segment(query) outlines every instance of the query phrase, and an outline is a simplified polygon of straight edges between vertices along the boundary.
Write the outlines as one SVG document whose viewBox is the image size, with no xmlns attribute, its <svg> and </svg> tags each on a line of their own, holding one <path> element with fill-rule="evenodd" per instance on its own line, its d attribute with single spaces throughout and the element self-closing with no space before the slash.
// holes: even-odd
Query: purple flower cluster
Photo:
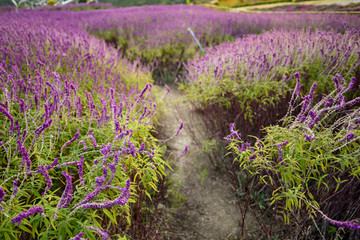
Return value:
<svg viewBox="0 0 360 240">
<path fill-rule="evenodd" d="M 358 230 L 360 230 L 360 224 L 350 221 L 339 221 L 331 219 L 325 215 L 323 215 L 323 219 L 338 227 L 347 228 Z"/>
<path fill-rule="evenodd" d="M 65 189 L 63 193 L 59 202 L 58 207 L 59 209 L 68 207 L 70 205 L 72 198 L 73 191 L 72 184 L 72 177 L 65 172 L 67 171 L 63 171 L 62 174 L 63 175 L 65 176 L 66 180 L 66 184 Z"/>
<path fill-rule="evenodd" d="M 97 232 L 101 237 L 104 240 L 109 240 L 110 238 L 108 233 L 106 229 L 104 230 L 102 230 L 99 228 L 91 226 L 86 226 L 87 229 L 93 230 Z"/>
<path fill-rule="evenodd" d="M 111 201 L 109 201 L 102 203 L 88 203 L 81 206 L 84 209 L 89 208 L 98 209 L 105 208 L 109 208 L 115 205 L 120 205 L 122 206 L 126 204 L 130 196 L 130 182 L 129 178 L 126 182 L 125 188 L 122 189 L 122 192 L 123 191 L 121 195 L 115 199 Z"/>
<path fill-rule="evenodd" d="M 78 128 L 76 133 L 73 138 L 74 139 L 72 139 L 67 142 L 61 147 L 61 151 L 67 146 L 71 144 L 73 142 L 77 140 L 79 136 L 79 128 Z"/>
<path fill-rule="evenodd" d="M 52 185 L 52 181 L 48 173 L 48 172 L 42 164 L 40 167 L 39 165 L 39 168 L 41 172 L 45 177 L 47 185 L 43 193 L 41 194 L 44 195 L 45 195 L 48 190 L 50 190 L 50 189 Z"/>
<path fill-rule="evenodd" d="M 277 147 L 279 153 L 279 157 L 278 158 L 281 165 L 284 165 L 284 161 L 282 155 L 282 148 L 280 148 L 288 144 L 290 142 L 287 140 L 281 143 L 277 144 L 274 145 Z"/>
<path fill-rule="evenodd" d="M 226 138 L 227 143 L 231 137 L 236 136 L 238 140 L 241 139 L 241 134 L 240 134 L 236 131 L 234 131 L 234 127 L 235 125 L 234 123 L 230 123 L 230 133 Z"/>
<path fill-rule="evenodd" d="M 42 214 L 44 211 L 43 207 L 39 206 L 32 206 L 34 207 L 29 207 L 31 208 L 27 211 L 24 211 L 12 219 L 11 220 L 13 224 L 17 223 L 18 225 L 19 226 L 20 226 L 22 219 L 27 218 L 32 215 L 38 214 L 36 213 Z"/>
</svg>

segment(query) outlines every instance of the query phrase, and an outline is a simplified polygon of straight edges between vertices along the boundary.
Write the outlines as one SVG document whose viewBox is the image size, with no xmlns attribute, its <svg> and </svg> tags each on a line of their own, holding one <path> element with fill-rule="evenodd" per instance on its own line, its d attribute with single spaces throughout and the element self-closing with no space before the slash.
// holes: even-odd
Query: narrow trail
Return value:
<svg viewBox="0 0 360 240">
<path fill-rule="evenodd" d="M 214 240 L 229 239 L 240 239 L 241 233 L 241 215 L 237 204 L 232 185 L 227 179 L 226 173 L 215 169 L 206 154 L 202 153 L 199 147 L 192 138 L 192 134 L 196 134 L 198 139 L 205 139 L 205 134 L 199 117 L 191 107 L 182 103 L 178 103 L 174 105 L 174 101 L 179 99 L 182 94 L 173 86 L 165 101 L 167 106 L 167 113 L 162 122 L 164 128 L 160 130 L 163 137 L 167 138 L 175 134 L 179 127 L 180 123 L 184 122 L 184 128 L 178 136 L 168 142 L 168 145 L 172 161 L 173 172 L 169 171 L 168 180 L 170 183 L 167 194 L 167 200 L 165 204 L 159 203 L 158 208 L 160 211 L 159 227 L 160 231 L 159 235 L 160 239 L 170 239 L 174 240 L 179 239 L 189 240 L 196 239 L 210 239 Z M 251 224 L 256 224 L 250 216 L 246 221 L 245 229 L 251 228 Z M 186 144 L 191 152 L 182 157 L 179 156 L 184 152 Z M 246 239 L 251 239 L 251 233 L 246 233 Z"/>
</svg>

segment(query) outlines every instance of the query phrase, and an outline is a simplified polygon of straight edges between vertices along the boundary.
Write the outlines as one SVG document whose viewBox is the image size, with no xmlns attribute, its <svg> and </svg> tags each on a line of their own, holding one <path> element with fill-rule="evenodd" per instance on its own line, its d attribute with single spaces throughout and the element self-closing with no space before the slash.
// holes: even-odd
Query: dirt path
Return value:
<svg viewBox="0 0 360 240">
<path fill-rule="evenodd" d="M 160 228 L 160 239 L 182 239 L 186 240 L 197 239 L 212 239 L 216 240 L 227 239 L 240 239 L 241 233 L 241 215 L 239 210 L 231 183 L 227 180 L 226 173 L 214 169 L 208 157 L 201 152 L 189 133 L 193 131 L 201 140 L 203 131 L 199 117 L 189 106 L 180 103 L 173 105 L 174 100 L 179 99 L 181 93 L 177 91 L 174 86 L 166 100 L 168 111 L 162 123 L 165 127 L 161 131 L 166 138 L 174 135 L 179 127 L 180 123 L 184 122 L 184 128 L 178 136 L 168 142 L 169 150 L 172 154 L 173 168 L 174 170 L 168 178 L 171 184 L 167 192 L 168 197 L 166 203 L 159 204 L 158 208 L 161 212 L 161 218 L 159 222 Z M 182 157 L 179 156 L 184 152 L 185 145 L 188 145 L 191 152 Z M 247 222 L 254 222 L 249 219 Z"/>
</svg>

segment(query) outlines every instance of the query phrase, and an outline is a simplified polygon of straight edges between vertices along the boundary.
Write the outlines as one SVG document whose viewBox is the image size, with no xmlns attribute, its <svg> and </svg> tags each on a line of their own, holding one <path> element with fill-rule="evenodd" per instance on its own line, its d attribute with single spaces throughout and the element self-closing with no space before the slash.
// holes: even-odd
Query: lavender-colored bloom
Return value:
<svg viewBox="0 0 360 240">
<path fill-rule="evenodd" d="M 178 135 L 183 127 L 183 122 L 181 122 L 181 123 L 178 130 L 177 129 L 177 134 L 176 132 L 175 136 L 179 136 Z"/>
<path fill-rule="evenodd" d="M 185 147 L 185 150 L 184 151 L 181 155 L 180 153 L 180 157 L 181 157 L 188 153 L 189 149 L 187 144 Z"/>
<path fill-rule="evenodd" d="M 333 104 L 334 100 L 332 97 L 330 97 L 324 100 L 326 101 L 325 107 L 329 107 Z"/>
<path fill-rule="evenodd" d="M 55 158 L 52 164 L 51 164 L 47 166 L 45 166 L 45 170 L 47 171 L 53 168 L 58 165 L 58 158 Z"/>
<path fill-rule="evenodd" d="M 349 133 L 341 139 L 340 138 L 340 142 L 349 141 L 356 136 L 355 135 L 353 132 L 351 132 Z"/>
<path fill-rule="evenodd" d="M 13 180 L 13 193 L 12 193 L 15 197 L 17 195 L 18 191 L 18 186 L 17 188 L 18 182 L 15 178 L 15 180 Z"/>
<path fill-rule="evenodd" d="M 7 101 L 4 103 L 0 101 L 0 106 L 6 109 L 7 111 L 8 107 L 8 102 Z"/>
<path fill-rule="evenodd" d="M 32 215 L 38 214 L 36 213 L 42 214 L 44 211 L 43 207 L 39 206 L 33 206 L 27 211 L 23 211 L 23 212 L 19 214 L 11 220 L 13 224 L 17 223 L 19 227 L 21 223 L 21 221 L 22 219 L 27 218 Z"/>
<path fill-rule="evenodd" d="M 308 141 L 313 141 L 315 138 L 315 136 L 309 135 L 305 133 L 304 136 Z"/>
<path fill-rule="evenodd" d="M 346 140 L 348 140 L 348 141 L 352 139 L 355 135 L 353 132 L 350 132 L 350 133 L 346 135 Z"/>
<path fill-rule="evenodd" d="M 258 157 L 255 155 L 253 155 L 249 157 L 249 160 L 254 160 Z"/>
<path fill-rule="evenodd" d="M 279 156 L 278 158 L 281 165 L 285 164 L 284 163 L 282 155 L 282 151 L 281 147 L 286 145 L 290 142 L 287 140 L 282 143 L 276 144 L 274 145 L 278 148 Z"/>
<path fill-rule="evenodd" d="M 99 176 L 101 177 L 96 177 L 95 180 L 98 188 L 99 187 L 106 181 L 104 180 L 106 180 L 104 176 Z"/>
<path fill-rule="evenodd" d="M 15 122 L 15 128 L 17 132 L 17 140 L 19 140 L 20 135 L 20 131 L 19 120 L 18 118 Z"/>
<path fill-rule="evenodd" d="M 301 92 L 301 88 L 303 87 L 303 84 L 300 83 L 300 76 L 298 72 L 297 71 L 294 75 L 295 79 L 296 77 L 297 82 L 296 86 L 294 92 L 295 90 L 295 94 L 299 97 Z"/>
<path fill-rule="evenodd" d="M 339 221 L 331 219 L 328 217 L 324 215 L 323 214 L 323 219 L 338 227 L 348 228 L 358 230 L 360 230 L 360 225 L 357 223 L 350 221 Z"/>
<path fill-rule="evenodd" d="M 96 209 L 103 208 L 107 208 L 111 207 L 115 205 L 120 205 L 122 206 L 126 204 L 130 196 L 130 180 L 129 178 L 126 182 L 125 188 L 122 189 L 122 194 L 117 198 L 115 200 L 102 203 L 90 203 L 82 205 L 83 210 L 84 209 L 89 208 Z"/>
<path fill-rule="evenodd" d="M 87 146 L 85 142 L 86 141 L 81 140 L 80 139 L 79 144 L 83 144 L 84 148 L 82 149 L 85 151 L 87 151 Z"/>
<path fill-rule="evenodd" d="M 141 145 L 139 149 L 138 150 L 139 153 L 143 152 L 145 149 L 145 144 L 143 143 L 141 143 Z"/>
<path fill-rule="evenodd" d="M 61 197 L 60 201 L 58 205 L 59 209 L 67 207 L 70 203 L 72 199 L 73 188 L 72 187 L 72 177 L 65 172 L 67 171 L 63 171 L 62 174 L 66 179 L 66 186 L 64 191 Z"/>
<path fill-rule="evenodd" d="M 144 109 L 144 111 L 140 117 L 138 121 L 140 123 L 143 118 L 144 118 L 147 113 L 149 113 L 147 110 L 147 106 L 145 106 Z"/>
<path fill-rule="evenodd" d="M 77 132 L 74 136 L 74 138 L 65 143 L 61 148 L 61 151 L 67 146 L 73 142 L 78 139 L 79 135 L 79 128 L 77 128 Z"/>
<path fill-rule="evenodd" d="M 101 145 L 104 147 L 99 151 L 104 155 L 106 155 L 110 153 L 111 151 L 112 143 L 110 142 L 106 145 L 105 144 Z"/>
<path fill-rule="evenodd" d="M 74 208 L 76 208 L 89 202 L 90 201 L 100 193 L 100 192 L 109 188 L 109 186 L 105 185 L 106 186 L 102 186 L 95 188 L 95 190 L 93 192 L 89 193 L 85 196 L 84 200 L 83 200 L 79 203 L 74 206 Z"/>
<path fill-rule="evenodd" d="M 151 84 L 146 84 L 145 88 L 143 89 L 136 101 L 135 104 L 137 104 L 143 96 L 144 94 Z"/>
<path fill-rule="evenodd" d="M 50 189 L 52 185 L 52 181 L 46 169 L 43 165 L 40 165 L 39 168 L 40 169 L 42 173 L 45 177 L 47 184 L 47 185 L 43 193 L 41 194 L 44 195 L 45 195 L 48 190 L 50 190 Z"/>
<path fill-rule="evenodd" d="M 240 153 L 246 150 L 246 146 L 244 142 L 243 144 L 242 142 L 241 147 L 240 146 L 238 147 L 239 153 Z"/>
<path fill-rule="evenodd" d="M 22 99 L 18 99 L 20 100 L 17 100 L 19 104 L 19 109 L 21 113 L 24 113 L 26 108 L 26 105 L 24 100 Z"/>
<path fill-rule="evenodd" d="M 26 172 L 29 172 L 31 168 L 31 161 L 29 157 L 28 153 L 26 149 L 26 147 L 21 144 L 20 149 L 20 151 L 22 155 L 22 161 L 20 165 L 20 170 L 22 167 L 26 162 Z"/>
<path fill-rule="evenodd" d="M 47 128 L 51 125 L 52 121 L 52 119 L 50 119 L 50 120 L 46 122 L 44 120 L 44 123 L 38 128 L 34 131 L 34 133 L 36 136 L 36 138 Z"/>
<path fill-rule="evenodd" d="M 75 240 L 81 240 L 81 239 L 85 233 L 83 232 L 78 234 L 72 239 Z"/>
<path fill-rule="evenodd" d="M 97 147 L 97 143 L 96 140 L 93 135 L 89 135 L 88 137 L 92 140 L 93 144 L 93 147 L 96 148 Z"/>
<path fill-rule="evenodd" d="M 84 158 L 82 154 L 81 156 L 81 160 L 77 163 L 79 171 L 79 178 L 81 185 L 85 186 L 83 178 L 83 170 Z"/>
<path fill-rule="evenodd" d="M 6 191 L 2 188 L 0 188 L 0 203 L 4 200 L 5 192 Z"/>
<path fill-rule="evenodd" d="M 14 120 L 10 113 L 4 108 L 0 107 L 0 112 L 4 114 L 3 115 L 9 119 L 11 123 L 11 125 L 9 129 L 10 134 L 13 130 L 14 126 Z"/>
<path fill-rule="evenodd" d="M 85 228 L 96 231 L 102 238 L 104 240 L 109 240 L 110 238 L 106 229 L 102 230 L 98 228 L 90 226 L 88 226 Z"/>
</svg>

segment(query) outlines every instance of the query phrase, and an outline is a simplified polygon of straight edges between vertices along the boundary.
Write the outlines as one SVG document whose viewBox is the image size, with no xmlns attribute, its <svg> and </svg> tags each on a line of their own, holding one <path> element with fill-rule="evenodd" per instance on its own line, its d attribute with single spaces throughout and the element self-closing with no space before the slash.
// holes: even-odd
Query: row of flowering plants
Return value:
<svg viewBox="0 0 360 240">
<path fill-rule="evenodd" d="M 206 115 L 206 124 L 210 125 L 209 129 L 214 129 L 213 133 L 220 132 L 223 138 L 228 131 L 228 124 L 235 121 L 237 125 L 242 125 L 241 131 L 245 136 L 250 135 L 261 136 L 261 127 L 276 123 L 286 112 L 290 95 L 290 89 L 294 88 L 296 82 L 293 73 L 298 72 L 303 76 L 304 90 L 308 91 L 315 80 L 319 83 L 319 88 L 326 92 L 331 92 L 331 81 L 328 76 L 339 72 L 346 77 L 358 74 L 360 62 L 359 31 L 354 29 L 349 29 L 342 33 L 338 33 L 329 27 L 327 31 L 310 29 L 302 30 L 276 30 L 257 35 L 249 35 L 234 42 L 228 42 L 215 47 L 206 49 L 207 54 L 196 58 L 186 63 L 185 67 L 188 71 L 183 86 L 188 99 L 195 103 Z M 221 118 L 216 117 L 219 111 L 224 113 Z"/>
<path fill-rule="evenodd" d="M 0 40 L 0 239 L 99 239 L 109 239 L 113 236 L 141 239 L 152 232 L 143 223 L 142 217 L 145 213 L 150 214 L 146 202 L 152 198 L 157 189 L 157 185 L 164 173 L 165 162 L 161 158 L 163 150 L 152 134 L 158 107 L 152 96 L 154 91 L 149 71 L 137 63 L 131 63 L 121 58 L 118 52 L 114 49 L 107 47 L 105 43 L 80 30 L 73 21 L 65 21 L 73 15 L 69 13 L 52 17 L 48 12 L 28 11 L 17 14 L 11 13 L 0 15 Z"/>
<path fill-rule="evenodd" d="M 301 83 L 300 76 L 296 72 L 297 84 L 293 93 L 288 111 L 281 124 L 265 128 L 266 134 L 264 138 L 256 139 L 255 144 L 249 144 L 235 129 L 234 124 L 231 124 L 231 134 L 226 138 L 229 142 L 228 147 L 235 157 L 234 162 L 239 165 L 242 172 L 249 175 L 253 179 L 257 179 L 258 185 L 253 191 L 263 191 L 270 195 L 268 205 L 272 205 L 278 214 L 282 214 L 285 222 L 295 230 L 291 235 L 296 239 L 311 238 L 334 239 L 340 236 L 350 239 L 358 239 L 360 226 L 357 221 L 360 216 L 359 207 L 359 148 L 359 135 L 360 111 L 359 82 L 353 77 L 345 79 L 338 73 L 333 79 L 335 89 L 328 94 L 323 94 L 317 83 L 313 83 L 309 93 L 303 97 L 300 93 Z"/>
<path fill-rule="evenodd" d="M 222 42 L 231 41 L 249 34 L 258 34 L 271 29 L 312 28 L 318 27 L 323 29 L 330 25 L 337 32 L 345 32 L 344 21 L 352 27 L 359 27 L 355 24 L 359 21 L 358 16 L 313 15 L 303 14 L 284 14 L 280 15 L 264 14 L 236 14 L 221 12 L 197 6 L 176 5 L 174 6 L 151 6 L 124 8 L 117 8 L 98 11 L 86 20 L 85 28 L 88 32 L 106 40 L 120 50 L 129 60 L 136 60 L 140 58 L 143 63 L 154 64 L 154 73 L 166 79 L 166 76 L 184 72 L 184 68 L 180 63 L 191 59 L 200 51 L 199 47 L 188 30 L 190 28 L 203 47 L 215 46 Z"/>
</svg>

